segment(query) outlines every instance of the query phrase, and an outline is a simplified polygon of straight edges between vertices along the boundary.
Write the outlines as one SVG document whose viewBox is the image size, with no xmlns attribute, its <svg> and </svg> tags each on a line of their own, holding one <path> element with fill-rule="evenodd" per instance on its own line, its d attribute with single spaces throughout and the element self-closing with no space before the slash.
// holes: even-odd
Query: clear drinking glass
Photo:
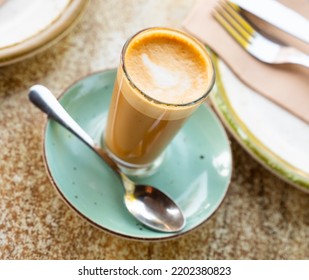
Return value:
<svg viewBox="0 0 309 280">
<path fill-rule="evenodd" d="M 107 123 L 103 138 L 105 148 L 111 156 L 125 173 L 129 175 L 147 175 L 153 173 L 163 160 L 163 152 L 187 119 L 207 97 L 214 84 L 215 74 L 211 59 L 204 45 L 191 36 L 175 29 L 157 27 L 143 30 L 137 33 L 126 42 L 122 50 L 120 64 L 118 69 L 111 101 Z"/>
</svg>

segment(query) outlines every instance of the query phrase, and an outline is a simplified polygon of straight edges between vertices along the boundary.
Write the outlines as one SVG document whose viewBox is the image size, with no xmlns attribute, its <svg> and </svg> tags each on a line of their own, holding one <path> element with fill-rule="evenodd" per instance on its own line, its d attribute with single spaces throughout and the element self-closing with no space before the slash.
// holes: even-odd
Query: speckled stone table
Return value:
<svg viewBox="0 0 309 280">
<path fill-rule="evenodd" d="M 117 66 L 122 45 L 128 37 L 140 29 L 151 26 L 163 26 L 178 27 L 195 2 L 187 0 L 128 0 L 124 1 L 102 0 L 92 0 L 82 19 L 69 35 L 44 52 L 22 62 L 0 69 L 0 259 L 309 259 L 309 196 L 278 179 L 253 160 L 232 138 L 231 140 L 234 162 L 234 171 L 230 188 L 223 204 L 211 220 L 192 232 L 178 239 L 156 243 L 128 241 L 98 230 L 76 215 L 60 198 L 52 186 L 46 174 L 42 158 L 42 135 L 44 116 L 28 102 L 27 89 L 35 83 L 42 83 L 58 95 L 71 83 L 91 72 Z"/>
</svg>

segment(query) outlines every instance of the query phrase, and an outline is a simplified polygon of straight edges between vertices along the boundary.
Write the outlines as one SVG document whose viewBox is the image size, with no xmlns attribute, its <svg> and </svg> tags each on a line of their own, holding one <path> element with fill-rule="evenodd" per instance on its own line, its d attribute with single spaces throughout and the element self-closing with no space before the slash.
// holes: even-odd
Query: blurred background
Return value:
<svg viewBox="0 0 309 280">
<path fill-rule="evenodd" d="M 122 1 L 104 0 L 90 0 L 82 16 L 69 32 L 56 43 L 28 58 L 0 68 L 0 259 L 308 259 L 309 221 L 309 195 L 283 181 L 256 161 L 229 134 L 233 155 L 233 174 L 231 184 L 225 200 L 211 220 L 184 236 L 174 240 L 157 242 L 143 242 L 123 239 L 97 229 L 75 214 L 59 197 L 46 174 L 42 156 L 43 130 L 45 117 L 28 102 L 27 92 L 30 86 L 39 83 L 48 86 L 57 97 L 70 85 L 77 80 L 91 73 L 104 69 L 117 67 L 121 49 L 126 39 L 141 29 L 152 26 L 163 26 L 181 28 L 182 23 L 194 5 L 195 1 L 183 0 L 126 0 Z"/>
</svg>

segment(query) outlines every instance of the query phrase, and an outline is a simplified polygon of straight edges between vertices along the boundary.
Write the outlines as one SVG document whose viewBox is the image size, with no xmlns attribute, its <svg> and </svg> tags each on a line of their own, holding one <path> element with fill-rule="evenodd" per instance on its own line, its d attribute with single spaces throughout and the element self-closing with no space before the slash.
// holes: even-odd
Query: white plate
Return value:
<svg viewBox="0 0 309 280">
<path fill-rule="evenodd" d="M 305 123 L 266 98 L 255 92 L 243 84 L 219 58 L 213 56 L 217 74 L 217 81 L 215 89 L 211 96 L 212 103 L 216 111 L 225 125 L 238 142 L 256 159 L 275 174 L 286 181 L 304 191 L 309 192 L 309 125 Z"/>
<path fill-rule="evenodd" d="M 78 19 L 89 0 L 30 0 L 0 0 L 0 66 L 10 64 L 35 54 L 46 46 L 50 46 L 57 39 L 61 38 L 72 25 Z"/>
</svg>

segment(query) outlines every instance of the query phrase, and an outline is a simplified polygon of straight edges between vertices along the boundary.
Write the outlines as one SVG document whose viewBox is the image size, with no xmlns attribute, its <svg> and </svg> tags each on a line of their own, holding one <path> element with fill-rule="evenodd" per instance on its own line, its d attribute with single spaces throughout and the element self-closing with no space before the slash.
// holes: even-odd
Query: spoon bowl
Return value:
<svg viewBox="0 0 309 280">
<path fill-rule="evenodd" d="M 124 198 L 124 202 L 129 212 L 144 225 L 154 230 L 165 232 L 175 232 L 180 231 L 184 228 L 185 220 L 183 213 L 179 207 L 171 198 L 161 191 L 153 186 L 136 184 L 127 176 L 125 175 L 107 153 L 102 148 L 95 144 L 94 140 L 79 126 L 65 110 L 51 92 L 45 87 L 41 85 L 34 85 L 29 92 L 29 98 L 32 103 L 51 118 L 67 129 L 75 135 L 89 147 L 108 164 L 111 169 L 116 173 L 121 181 L 125 191 Z"/>
<path fill-rule="evenodd" d="M 129 212 L 141 222 L 145 225 L 152 229 L 167 232 L 173 232 L 178 231 L 183 228 L 185 222 L 184 217 L 178 206 L 166 195 L 159 190 L 149 185 L 140 185 L 140 184 L 132 186 L 133 182 L 127 178 L 123 179 L 123 181 L 128 186 L 124 187 L 130 189 L 130 188 L 134 189 L 133 193 L 127 191 L 124 196 L 124 202 Z"/>
<path fill-rule="evenodd" d="M 162 195 L 161 191 L 148 185 L 135 185 L 135 191 L 133 195 L 125 193 L 124 200 L 126 206 L 130 213 L 134 216 L 141 222 L 145 225 L 153 229 L 168 232 L 173 232 L 177 231 L 183 227 L 184 223 L 183 215 L 175 204 L 171 202 L 171 199 L 165 195 Z"/>
</svg>

